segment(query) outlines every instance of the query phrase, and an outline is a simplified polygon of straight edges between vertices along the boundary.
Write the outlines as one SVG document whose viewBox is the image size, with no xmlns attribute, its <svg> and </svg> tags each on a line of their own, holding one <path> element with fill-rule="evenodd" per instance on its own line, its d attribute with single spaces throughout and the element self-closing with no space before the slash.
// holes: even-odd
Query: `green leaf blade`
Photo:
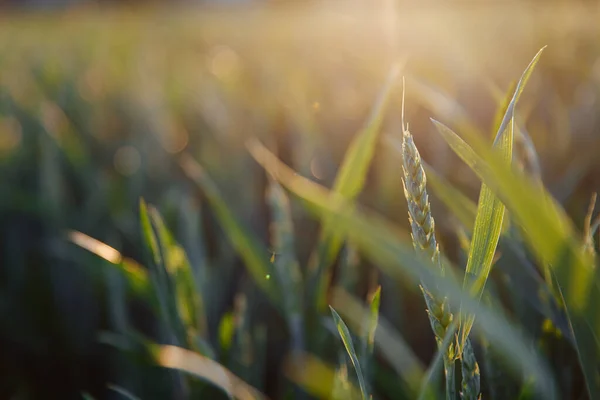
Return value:
<svg viewBox="0 0 600 400">
<path fill-rule="evenodd" d="M 149 215 L 147 203 L 142 199 L 140 199 L 139 209 L 140 211 L 140 219 L 142 231 L 146 246 L 152 256 L 154 261 L 157 265 L 162 263 L 162 259 L 160 253 L 158 245 L 158 240 L 152 228 L 151 220 Z"/>
<path fill-rule="evenodd" d="M 347 326 L 337 312 L 330 305 L 330 309 L 340 337 L 350 358 L 357 375 L 361 392 L 364 400 L 368 399 L 366 384 L 362 369 L 355 350 L 350 332 Z"/>
<path fill-rule="evenodd" d="M 492 266 L 493 260 L 500 237 L 505 213 L 505 206 L 490 188 L 484 182 L 481 188 L 474 228 L 468 257 L 463 286 L 465 290 L 469 290 L 476 300 L 480 300 Z M 511 164 L 514 136 L 514 112 L 517 102 L 539 59 L 543 50 L 542 48 L 535 56 L 523 73 L 511 101 L 508 106 L 501 123 L 493 146 L 499 156 L 507 165 Z M 461 350 L 471 330 L 475 315 L 464 315 L 461 311 L 460 344 Z M 447 135 L 443 138 L 451 138 L 455 137 Z"/>
<path fill-rule="evenodd" d="M 270 277 L 274 273 L 273 268 L 268 258 L 266 249 L 257 241 L 252 233 L 248 232 L 236 218 L 224 200 L 216 185 L 200 165 L 188 155 L 181 157 L 180 164 L 185 172 L 204 192 L 218 220 L 231 244 L 242 259 L 251 276 L 257 285 L 267 296 L 274 305 L 278 306 L 282 304 L 279 293 Z"/>
<path fill-rule="evenodd" d="M 562 208 L 543 187 L 534 183 L 532 179 L 507 166 L 503 159 L 496 152 L 489 148 L 482 139 L 475 136 L 469 138 L 470 146 L 447 127 L 434 120 L 434 124 L 455 151 L 473 170 L 501 199 L 517 223 L 522 226 L 525 239 L 540 263 L 545 263 L 551 267 L 564 301 L 573 332 L 580 361 L 590 396 L 595 399 L 600 390 L 600 381 L 596 366 L 600 356 L 600 343 L 597 332 L 600 332 L 600 314 L 595 306 L 600 299 L 600 280 L 593 267 L 594 261 L 583 250 L 583 240 L 575 231 L 573 225 Z"/>
<path fill-rule="evenodd" d="M 188 337 L 192 332 L 196 332 L 203 337 L 206 333 L 206 316 L 203 300 L 199 289 L 196 285 L 196 281 L 191 266 L 184 249 L 178 244 L 172 234 L 167 227 L 163 219 L 157 209 L 149 206 L 148 213 L 153 227 L 158 234 L 158 239 L 164 259 L 164 266 L 165 270 L 168 275 L 174 298 L 174 305 L 177 313 L 185 330 L 191 332 L 186 334 L 187 343 L 192 346 L 195 341 L 192 337 Z"/>
<path fill-rule="evenodd" d="M 486 282 L 490 272 L 497 245 L 500 237 L 505 210 L 504 206 L 501 202 L 486 185 L 482 184 L 479 204 L 468 257 L 463 288 L 468 291 L 479 301 L 483 293 Z M 461 349 L 472 327 L 474 319 L 474 315 L 468 315 L 463 321 L 461 335 Z"/>
<path fill-rule="evenodd" d="M 399 74 L 400 66 L 396 65 L 392 69 L 380 92 L 377 100 L 371 111 L 371 114 L 365 126 L 353 139 L 346 153 L 334 182 L 333 191 L 350 200 L 355 199 L 363 188 L 370 165 L 374 155 L 386 107 L 389 102 L 394 84 Z M 309 262 L 309 271 L 313 284 L 309 285 L 317 291 L 311 296 L 316 303 L 319 310 L 325 309 L 325 298 L 326 286 L 329 275 L 328 269 L 342 247 L 344 237 L 335 231 L 335 226 L 326 217 L 322 222 L 322 228 L 316 248 Z"/>
</svg>

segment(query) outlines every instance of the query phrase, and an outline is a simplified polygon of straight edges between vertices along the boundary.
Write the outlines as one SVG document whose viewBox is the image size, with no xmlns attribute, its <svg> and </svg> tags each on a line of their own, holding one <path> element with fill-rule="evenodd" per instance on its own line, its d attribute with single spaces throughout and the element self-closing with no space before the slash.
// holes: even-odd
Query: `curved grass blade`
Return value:
<svg viewBox="0 0 600 400">
<path fill-rule="evenodd" d="M 232 398 L 240 400 L 248 400 L 267 399 L 258 390 L 243 381 L 222 365 L 206 357 L 188 350 L 179 347 L 167 345 L 151 345 L 151 349 L 157 364 L 165 368 L 174 369 L 191 374 L 209 382 L 214 385 L 219 387 Z"/>
<path fill-rule="evenodd" d="M 244 262 L 250 274 L 258 286 L 269 298 L 273 305 L 278 306 L 282 304 L 280 297 L 273 280 L 268 279 L 274 272 L 273 267 L 269 261 L 266 250 L 255 240 L 254 236 L 243 227 L 226 204 L 217 187 L 212 180 L 199 164 L 188 155 L 181 155 L 180 164 L 187 176 L 191 178 L 204 192 L 230 242 Z"/>
<path fill-rule="evenodd" d="M 140 218 L 143 238 L 153 260 L 151 275 L 159 302 L 162 316 L 168 327 L 173 330 L 177 339 L 177 344 L 198 351 L 206 355 L 213 355 L 212 349 L 204 340 L 207 327 L 205 310 L 200 292 L 196 286 L 196 280 L 184 249 L 177 243 L 157 210 L 153 207 L 146 204 L 144 200 L 140 198 Z"/>
<path fill-rule="evenodd" d="M 425 368 L 419 359 L 413 352 L 410 347 L 393 327 L 384 319 L 378 318 L 377 328 L 375 332 L 374 342 L 381 354 L 393 368 L 399 377 L 405 381 L 410 393 L 411 397 L 416 397 L 421 390 L 421 384 L 422 380 L 425 375 Z M 363 305 L 358 299 L 339 287 L 334 287 L 332 291 L 332 305 L 341 313 L 348 323 L 356 328 L 360 327 L 369 317 L 373 312 Z M 427 398 L 436 398 L 433 391 L 427 393 Z"/>
<path fill-rule="evenodd" d="M 516 84 L 514 81 L 510 83 L 509 88 L 502 98 L 497 98 L 498 106 L 495 113 L 493 120 L 492 127 L 492 138 L 495 138 L 500 128 L 505 117 L 513 97 L 516 90 Z M 496 97 L 500 97 L 499 95 Z"/>
<path fill-rule="evenodd" d="M 154 230 L 149 213 L 148 208 L 143 198 L 140 198 L 139 205 L 139 212 L 142 234 L 146 248 L 150 255 L 151 260 L 148 261 L 149 265 L 149 277 L 152 281 L 153 289 L 156 295 L 159 311 L 170 328 L 175 326 L 171 320 L 173 314 L 170 310 L 172 309 L 172 298 L 170 291 L 167 274 L 163 264 L 163 260 L 162 249 L 159 243 L 158 238 Z"/>
<path fill-rule="evenodd" d="M 501 202 L 486 185 L 482 185 L 477 215 L 471 241 L 463 285 L 465 290 L 469 290 L 474 297 L 479 301 L 483 293 L 484 288 L 491 269 L 496 249 L 500 236 L 504 216 L 505 208 Z M 459 353 L 462 353 L 462 349 L 472 327 L 475 315 L 461 315 L 461 328 L 459 331 L 460 342 Z M 510 145 L 508 145 L 504 155 L 510 155 Z"/>
<path fill-rule="evenodd" d="M 186 333 L 186 342 L 196 350 L 194 337 L 199 334 L 202 338 L 207 332 L 207 325 L 204 304 L 199 288 L 196 287 L 196 283 L 192 269 L 184 249 L 176 242 L 173 236 L 166 226 L 158 211 L 153 207 L 149 207 L 148 212 L 152 224 L 158 236 L 158 240 L 164 259 L 164 267 L 168 276 L 172 292 L 176 313 L 179 317 Z"/>
<path fill-rule="evenodd" d="M 469 290 L 474 297 L 479 301 L 483 293 L 484 288 L 491 269 L 496 249 L 500 238 L 505 212 L 505 206 L 489 187 L 482 182 L 477 212 L 465 273 L 463 285 L 465 290 Z M 506 164 L 510 165 L 512 158 L 512 154 L 514 131 L 514 110 L 521 93 L 541 55 L 543 49 L 538 52 L 524 72 L 516 88 L 513 96 L 498 130 L 493 146 Z M 475 315 L 466 315 L 461 312 L 459 333 L 460 339 L 459 355 L 461 353 L 474 321 Z"/>
<path fill-rule="evenodd" d="M 354 199 L 362 190 L 371 161 L 374 155 L 378 137 L 383 120 L 385 110 L 390 98 L 391 93 L 400 70 L 400 65 L 395 65 L 391 71 L 386 82 L 382 88 L 365 126 L 353 139 L 345 155 L 334 183 L 333 191 L 348 199 Z M 332 231 L 332 223 L 326 218 L 322 222 L 322 228 L 316 248 L 309 261 L 308 268 L 310 280 L 309 289 L 315 291 L 310 295 L 311 301 L 315 302 L 319 310 L 324 310 L 327 284 L 330 274 L 330 266 L 341 248 L 344 238 Z"/>
<path fill-rule="evenodd" d="M 337 312 L 330 305 L 330 309 L 335 323 L 341 339 L 344 345 L 356 372 L 363 400 L 368 400 L 368 397 L 365 379 L 354 347 L 352 338 L 348 328 Z"/>
<path fill-rule="evenodd" d="M 542 360 L 528 345 L 528 341 L 522 335 L 507 319 L 491 308 L 473 300 L 471 296 L 463 292 L 459 284 L 453 280 L 451 275 L 441 278 L 435 272 L 437 267 L 415 254 L 408 235 L 403 231 L 399 231 L 381 218 L 371 213 L 358 212 L 347 200 L 296 174 L 288 167 L 282 163 L 259 142 L 251 141 L 248 146 L 255 159 L 285 187 L 305 202 L 310 211 L 321 217 L 326 216 L 334 221 L 336 228 L 342 231 L 361 251 L 367 257 L 393 278 L 404 282 L 408 277 L 416 286 L 421 279 L 433 290 L 435 295 L 448 298 L 449 303 L 454 307 L 463 306 L 466 312 L 479 315 L 474 327 L 497 345 L 508 364 L 517 369 L 524 375 L 531 375 L 535 377 L 536 391 L 546 399 L 556 399 L 555 384 Z"/>
<path fill-rule="evenodd" d="M 154 302 L 152 299 L 152 287 L 146 270 L 134 260 L 123 257 L 121 253 L 117 250 L 98 240 L 78 231 L 68 231 L 67 234 L 69 241 L 82 248 L 92 253 L 116 266 L 126 279 L 132 292 L 141 294 L 145 298 L 150 299 L 153 304 Z"/>
<path fill-rule="evenodd" d="M 155 264 L 158 265 L 162 264 L 162 259 L 156 235 L 153 230 L 151 220 L 148 212 L 148 208 L 146 203 L 143 198 L 140 198 L 139 209 L 140 207 L 140 219 L 142 231 L 146 246 L 148 247 L 153 258 Z"/>
<path fill-rule="evenodd" d="M 523 73 L 518 83 L 512 98 L 508 106 L 502 122 L 499 127 L 494 142 L 494 144 L 501 140 L 506 129 L 508 128 L 509 124 L 514 124 L 514 113 L 516 105 L 528 81 L 546 46 L 543 46 L 534 57 Z"/>
<path fill-rule="evenodd" d="M 595 271 L 593 258 L 584 249 L 583 241 L 564 211 L 543 187 L 534 183 L 532 179 L 507 166 L 503 159 L 494 151 L 488 148 L 483 140 L 475 136 L 469 138 L 470 146 L 445 125 L 433 120 L 438 130 L 454 150 L 501 199 L 513 217 L 522 227 L 524 237 L 541 264 L 545 263 L 550 266 L 566 307 L 588 391 L 592 399 L 600 398 L 600 378 L 598 374 L 597 364 L 600 359 L 600 341 L 597 336 L 600 331 L 600 313 L 596 306 L 600 301 L 600 280 Z"/>
</svg>

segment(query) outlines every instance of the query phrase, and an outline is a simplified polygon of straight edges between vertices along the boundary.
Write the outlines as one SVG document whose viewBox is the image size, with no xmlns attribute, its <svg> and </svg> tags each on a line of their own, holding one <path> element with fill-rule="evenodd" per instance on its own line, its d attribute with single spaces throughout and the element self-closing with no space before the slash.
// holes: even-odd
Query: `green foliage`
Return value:
<svg viewBox="0 0 600 400">
<path fill-rule="evenodd" d="M 365 126 L 352 140 L 342 162 L 334 183 L 333 191 L 340 196 L 349 200 L 355 199 L 359 194 L 365 185 L 366 177 L 374 155 L 385 113 L 386 108 L 393 90 L 401 66 L 396 65 L 390 72 L 386 82 L 383 86 L 373 107 L 369 118 Z M 326 219 L 322 223 L 321 233 L 315 250 L 309 263 L 309 271 L 311 279 L 310 290 L 316 290 L 315 294 L 311 297 L 319 310 L 324 309 L 327 285 L 330 275 L 330 266 L 340 250 L 343 242 L 344 237 L 337 232 L 333 224 Z"/>
<path fill-rule="evenodd" d="M 536 374 L 536 389 L 541 393 L 552 398 L 555 393 L 552 382 L 542 361 L 527 345 L 525 340 L 511 322 L 492 309 L 480 305 L 469 296 L 463 293 L 459 285 L 449 276 L 442 278 L 433 272 L 434 265 L 413 254 L 413 249 L 405 244 L 409 241 L 395 228 L 381 218 L 371 214 L 367 217 L 343 200 L 329 193 L 321 187 L 307 180 L 298 177 L 263 147 L 259 144 L 253 144 L 251 150 L 257 160 L 286 187 L 294 194 L 310 204 L 310 210 L 320 215 L 324 214 L 334 219 L 339 229 L 344 229 L 348 236 L 361 250 L 368 257 L 387 273 L 399 281 L 409 278 L 415 283 L 420 279 L 431 288 L 435 288 L 435 294 L 442 297 L 447 294 L 450 304 L 456 307 L 462 304 L 466 312 L 475 313 L 479 318 L 477 325 L 481 333 L 489 337 L 503 349 L 503 355 L 506 361 L 523 372 Z"/>
<path fill-rule="evenodd" d="M 289 325 L 299 346 L 302 346 L 303 312 L 303 279 L 299 263 L 296 257 L 294 230 L 289 202 L 285 193 L 278 183 L 273 181 L 268 187 L 267 202 L 272 210 L 271 237 L 274 252 L 273 259 L 275 277 L 278 281 L 284 303 L 283 309 Z"/>
<path fill-rule="evenodd" d="M 595 388 L 597 384 L 595 368 L 599 346 L 594 332 L 598 323 L 598 312 L 589 306 L 589 301 L 599 297 L 600 287 L 593 268 L 593 261 L 583 250 L 583 245 L 575 233 L 571 223 L 562 210 L 545 190 L 537 185 L 531 183 L 529 179 L 521 174 L 506 168 L 499 156 L 486 148 L 479 138 L 471 137 L 471 142 L 477 149 L 477 153 L 448 128 L 435 121 L 438 128 L 454 138 L 455 149 L 459 155 L 464 155 L 463 159 L 495 191 L 515 218 L 523 227 L 526 239 L 541 263 L 552 266 L 554 275 L 559 287 L 568 312 L 576 342 L 576 346 L 584 372 L 590 395 L 598 392 Z"/>
<path fill-rule="evenodd" d="M 348 328 L 337 312 L 331 307 L 330 308 L 331 312 L 339 334 L 348 355 L 349 356 L 357 376 L 363 400 L 367 400 L 368 396 L 365 379 L 353 342 L 352 337 Z"/>
<path fill-rule="evenodd" d="M 202 188 L 209 202 L 216 214 L 229 240 L 239 254 L 244 260 L 244 264 L 248 269 L 248 271 L 257 284 L 265 293 L 273 303 L 278 306 L 282 306 L 281 296 L 273 282 L 270 278 L 274 273 L 274 269 L 268 258 L 266 251 L 257 241 L 241 224 L 235 217 L 225 202 L 216 185 L 206 173 L 199 164 L 190 158 L 181 158 L 181 164 L 188 175 L 192 179 Z"/>
<path fill-rule="evenodd" d="M 594 96 L 599 86 L 593 69 L 599 52 L 585 21 L 598 19 L 592 11 L 577 12 L 540 25 L 526 13 L 510 9 L 511 32 L 493 45 L 472 28 L 487 21 L 483 14 L 462 20 L 460 38 L 451 37 L 456 19 L 427 14 L 427 18 L 400 17 L 391 43 L 388 25 L 375 18 L 342 18 L 294 9 L 293 14 L 207 12 L 200 17 L 140 14 L 133 18 L 91 17 L 29 20 L 26 15 L 4 17 L 0 46 L 0 293 L 0 390 L 4 398 L 114 398 L 371 399 L 442 399 L 444 355 L 456 348 L 457 317 L 435 344 L 418 287 L 423 282 L 429 296 L 447 300 L 448 310 L 476 317 L 453 381 L 445 383 L 456 390 L 462 374 L 461 398 L 506 399 L 597 398 L 599 392 L 600 283 L 597 272 L 597 211 L 588 202 L 597 185 Z M 427 178 L 431 197 L 416 189 L 410 195 L 432 219 L 413 213 L 429 238 L 435 215 L 436 247 L 446 274 L 438 274 L 439 265 L 414 254 L 402 196 L 400 157 L 388 155 L 384 140 L 401 134 L 400 97 L 395 95 L 396 68 L 386 78 L 387 66 L 404 50 L 411 51 L 407 73 L 411 130 L 423 169 L 413 170 L 415 177 Z M 568 25 L 570 45 L 553 47 L 536 68 L 537 92 L 515 106 L 539 53 L 509 97 L 496 83 L 510 81 L 535 44 L 566 28 L 562 21 L 578 21 L 581 33 Z M 422 46 L 418 38 L 434 39 L 444 34 L 444 48 Z M 437 122 L 433 128 L 423 117 L 433 116 L 456 128 L 458 135 Z M 515 47 L 514 37 L 541 34 Z M 223 30 L 222 26 L 238 26 L 243 35 Z M 498 138 L 490 147 L 488 124 Z M 469 322 L 461 327 L 465 338 L 471 327 Z M 435 135 L 435 126 L 451 146 Z"/>
<path fill-rule="evenodd" d="M 206 318 L 202 296 L 198 287 L 190 264 L 183 248 L 176 243 L 172 235 L 166 227 L 156 208 L 148 207 L 142 199 L 140 205 L 140 219 L 142 226 L 142 232 L 148 249 L 151 253 L 154 261 L 154 267 L 151 272 L 155 286 L 155 292 L 158 296 L 162 316 L 167 324 L 174 329 L 178 345 L 190 348 L 206 355 L 213 355 L 210 346 L 203 340 L 206 336 Z"/>
<path fill-rule="evenodd" d="M 465 271 L 464 288 L 472 293 L 477 299 L 481 298 L 487 280 L 492 267 L 492 263 L 500 237 L 505 211 L 505 206 L 483 182 L 481 189 L 477 213 Z M 517 87 L 500 126 L 493 146 L 502 157 L 505 163 L 510 164 L 512 157 L 514 121 L 515 107 L 524 87 L 541 55 L 542 49 L 534 58 L 525 71 Z M 473 324 L 474 316 L 461 315 L 460 336 L 460 352 L 461 352 Z M 454 136 L 446 136 L 441 134 L 448 140 Z"/>
</svg>

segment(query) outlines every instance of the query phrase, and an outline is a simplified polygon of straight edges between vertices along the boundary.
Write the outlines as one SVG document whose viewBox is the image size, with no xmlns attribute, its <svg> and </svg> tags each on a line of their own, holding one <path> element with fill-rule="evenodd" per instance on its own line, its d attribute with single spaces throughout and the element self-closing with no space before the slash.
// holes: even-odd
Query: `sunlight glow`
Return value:
<svg viewBox="0 0 600 400">
<path fill-rule="evenodd" d="M 69 239 L 74 243 L 83 248 L 114 264 L 118 264 L 123 260 L 121 253 L 117 250 L 79 231 L 70 231 L 68 234 Z"/>
</svg>

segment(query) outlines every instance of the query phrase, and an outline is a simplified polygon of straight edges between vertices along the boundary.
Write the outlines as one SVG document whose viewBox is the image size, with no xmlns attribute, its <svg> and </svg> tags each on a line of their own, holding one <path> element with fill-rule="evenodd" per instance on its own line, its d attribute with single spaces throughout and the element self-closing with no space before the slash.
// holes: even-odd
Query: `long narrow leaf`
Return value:
<svg viewBox="0 0 600 400">
<path fill-rule="evenodd" d="M 121 253 L 117 250 L 98 240 L 78 231 L 69 231 L 67 234 L 69 241 L 82 248 L 92 253 L 114 265 L 125 278 L 129 285 L 129 289 L 134 293 L 139 294 L 148 299 L 153 303 L 152 291 L 151 284 L 146 271 L 143 267 L 133 260 L 123 257 Z"/>
<path fill-rule="evenodd" d="M 337 312 L 330 306 L 330 309 L 335 323 L 341 339 L 349 356 L 357 375 L 361 392 L 362 394 L 363 400 L 368 400 L 368 396 L 367 392 L 365 379 L 354 347 L 352 338 L 348 328 Z"/>
<path fill-rule="evenodd" d="M 219 221 L 229 240 L 239 255 L 244 260 L 244 264 L 248 269 L 248 271 L 256 283 L 264 292 L 275 306 L 281 305 L 280 298 L 273 281 L 269 279 L 273 272 L 273 268 L 267 256 L 266 250 L 256 240 L 254 235 L 247 231 L 236 218 L 223 199 L 217 187 L 212 180 L 199 164 L 188 155 L 185 155 L 180 158 L 180 165 L 188 176 L 197 184 L 202 188 Z"/>
<path fill-rule="evenodd" d="M 335 180 L 333 190 L 348 199 L 354 199 L 364 187 L 366 176 L 374 154 L 387 103 L 388 103 L 400 69 L 397 64 L 391 71 L 386 82 L 381 90 L 370 116 L 365 126 L 352 141 L 345 155 Z M 329 276 L 328 269 L 341 248 L 344 238 L 332 232 L 332 223 L 326 218 L 322 223 L 322 228 L 315 252 L 311 256 L 308 266 L 311 280 L 311 289 L 317 291 L 310 297 L 315 301 L 318 308 L 322 310 L 325 306 L 325 296 L 327 280 Z"/>
<path fill-rule="evenodd" d="M 152 282 L 161 314 L 164 320 L 168 322 L 172 315 L 170 308 L 172 307 L 170 291 L 165 269 L 163 267 L 163 257 L 156 233 L 154 231 L 146 203 L 143 198 L 140 198 L 139 207 L 139 212 L 142 235 L 146 249 L 151 258 L 148 262 L 149 266 L 149 276 Z M 170 327 L 173 324 L 169 323 Z"/>
<path fill-rule="evenodd" d="M 378 317 L 377 328 L 375 332 L 374 343 L 382 356 L 394 369 L 398 376 L 405 381 L 412 397 L 416 397 L 421 390 L 421 384 L 422 380 L 425 375 L 425 369 L 418 357 L 414 354 L 410 347 L 395 329 L 384 319 Z M 349 324 L 357 328 L 361 326 L 369 317 L 373 313 L 372 309 L 374 300 L 368 310 L 356 297 L 350 295 L 347 291 L 343 290 L 338 287 L 334 287 L 332 291 L 332 305 L 336 308 Z M 431 391 L 427 393 L 427 398 L 436 398 Z"/>
<path fill-rule="evenodd" d="M 469 290 L 478 302 L 481 298 L 487 279 L 491 270 L 493 260 L 500 236 L 505 212 L 505 206 L 489 187 L 483 182 L 481 189 L 475 223 L 466 268 L 463 286 L 465 290 Z M 510 164 L 512 156 L 514 129 L 514 109 L 523 89 L 542 53 L 543 49 L 538 52 L 524 72 L 520 80 L 500 126 L 493 146 L 501 156 L 505 163 Z M 461 311 L 460 332 L 460 352 L 468 336 L 474 321 L 475 315 L 464 315 Z"/>
<path fill-rule="evenodd" d="M 596 306 L 600 300 L 600 280 L 595 272 L 593 259 L 583 249 L 583 241 L 564 211 L 543 187 L 534 183 L 530 178 L 508 167 L 502 158 L 486 145 L 484 141 L 476 136 L 469 137 L 470 146 L 446 126 L 434 120 L 435 125 L 446 140 L 467 165 L 498 194 L 515 220 L 522 226 L 525 239 L 541 263 L 546 263 L 551 267 L 563 297 L 572 328 L 577 350 L 589 393 L 593 399 L 600 398 L 600 383 L 597 366 L 600 359 L 600 342 L 597 335 L 600 330 L 600 313 Z"/>
<path fill-rule="evenodd" d="M 151 220 L 148 212 L 148 208 L 146 202 L 142 199 L 140 199 L 140 219 L 142 231 L 146 246 L 147 246 L 156 265 L 162 263 L 162 260 L 158 244 L 158 240 L 155 233 L 153 232 L 152 227 Z"/>
<path fill-rule="evenodd" d="M 163 367 L 182 371 L 191 374 L 209 382 L 219 387 L 231 397 L 241 400 L 248 400 L 267 399 L 259 391 L 243 381 L 226 368 L 214 361 L 201 355 L 179 347 L 166 345 L 153 345 L 153 352 L 155 355 L 157 364 Z"/>
<path fill-rule="evenodd" d="M 181 311 L 182 307 L 178 307 L 178 299 L 172 278 L 169 274 L 169 269 L 167 266 L 171 257 L 169 244 L 164 230 L 155 225 L 156 219 L 151 216 L 151 207 L 147 205 L 143 199 L 140 199 L 140 217 L 143 235 L 147 249 L 151 253 L 154 263 L 150 263 L 150 270 L 153 281 L 154 289 L 159 299 L 161 307 L 160 309 L 161 315 L 164 321 L 176 340 L 176 344 L 185 347 L 188 343 L 185 325 L 181 317 Z"/>
<path fill-rule="evenodd" d="M 191 266 L 184 250 L 175 240 L 171 233 L 167 228 L 163 220 L 158 211 L 154 207 L 149 207 L 149 214 L 151 222 L 157 233 L 160 246 L 163 250 L 164 260 L 164 265 L 169 276 L 172 287 L 177 312 L 180 317 L 185 328 L 192 334 L 198 333 L 203 337 L 206 333 L 206 318 L 203 300 L 199 289 L 196 284 Z M 191 344 L 195 341 L 188 338 L 188 343 Z"/>
</svg>

